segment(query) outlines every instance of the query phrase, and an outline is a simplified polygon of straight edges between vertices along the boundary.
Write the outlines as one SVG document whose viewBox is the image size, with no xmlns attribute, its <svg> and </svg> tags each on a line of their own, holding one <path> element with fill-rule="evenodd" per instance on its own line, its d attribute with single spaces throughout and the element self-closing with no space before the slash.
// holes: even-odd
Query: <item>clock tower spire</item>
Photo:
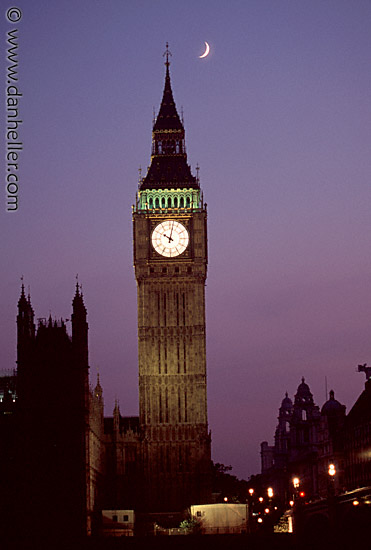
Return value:
<svg viewBox="0 0 371 550">
<path fill-rule="evenodd" d="M 185 132 L 174 102 L 169 69 L 170 52 L 167 44 L 165 54 L 165 84 L 161 106 L 153 126 L 151 163 L 146 175 L 140 182 L 133 211 L 134 247 L 134 264 L 138 295 L 139 411 L 139 419 L 143 442 L 142 450 L 145 494 L 143 498 L 147 511 L 172 511 L 181 510 L 190 505 L 210 501 L 210 437 L 207 418 L 205 324 L 205 285 L 207 270 L 207 215 L 198 180 L 192 173 L 187 161 L 185 145 Z"/>
<path fill-rule="evenodd" d="M 182 188 L 190 189 L 194 189 L 199 187 L 195 177 L 192 174 L 187 161 L 185 142 L 185 130 L 177 111 L 171 86 L 169 67 L 170 63 L 169 60 L 170 52 L 167 45 L 167 49 L 164 54 L 167 58 L 165 63 L 166 69 L 165 82 L 162 100 L 159 111 L 154 123 L 152 133 L 152 148 L 151 163 L 147 173 L 140 183 L 140 191 L 145 191 L 151 189 L 167 189 L 167 188 L 181 185 Z M 141 198 L 146 198 L 147 194 L 143 193 Z"/>
</svg>

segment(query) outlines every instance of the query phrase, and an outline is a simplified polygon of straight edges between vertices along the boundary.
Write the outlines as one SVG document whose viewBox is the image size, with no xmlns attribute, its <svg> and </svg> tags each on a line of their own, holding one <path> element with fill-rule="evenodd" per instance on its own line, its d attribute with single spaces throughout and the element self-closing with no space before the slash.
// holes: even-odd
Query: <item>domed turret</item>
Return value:
<svg viewBox="0 0 371 550">
<path fill-rule="evenodd" d="M 304 403 L 310 404 L 314 404 L 313 400 L 313 396 L 308 385 L 305 383 L 305 379 L 306 378 L 302 377 L 302 381 L 300 385 L 298 387 L 297 392 L 295 396 L 295 405 L 300 405 Z"/>
<path fill-rule="evenodd" d="M 292 400 L 288 397 L 288 393 L 286 391 L 285 396 L 285 398 L 283 399 L 281 404 L 280 411 L 289 411 L 292 409 L 293 405 Z"/>
<path fill-rule="evenodd" d="M 332 389 L 329 393 L 329 400 L 325 402 L 321 410 L 321 414 L 327 416 L 341 416 L 345 415 L 345 409 L 347 408 L 334 398 L 334 392 Z"/>
</svg>

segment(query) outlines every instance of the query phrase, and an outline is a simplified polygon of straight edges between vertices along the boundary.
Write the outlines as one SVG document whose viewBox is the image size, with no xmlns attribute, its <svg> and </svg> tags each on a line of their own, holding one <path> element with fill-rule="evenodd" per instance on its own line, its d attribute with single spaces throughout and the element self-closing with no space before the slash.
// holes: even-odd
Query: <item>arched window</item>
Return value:
<svg viewBox="0 0 371 550">
<path fill-rule="evenodd" d="M 186 207 L 189 208 L 190 208 L 190 198 L 188 195 L 186 198 Z"/>
<path fill-rule="evenodd" d="M 160 206 L 159 202 L 159 198 L 156 198 L 155 203 L 155 208 L 159 208 Z"/>
<path fill-rule="evenodd" d="M 165 197 L 162 197 L 161 204 L 162 208 L 165 208 Z"/>
<path fill-rule="evenodd" d="M 174 208 L 177 208 L 178 206 L 178 200 L 176 196 L 174 199 Z"/>
<path fill-rule="evenodd" d="M 162 154 L 162 141 L 159 141 L 158 144 L 158 153 L 161 154 Z"/>
<path fill-rule="evenodd" d="M 184 199 L 182 196 L 180 199 L 180 208 L 184 208 Z"/>
<path fill-rule="evenodd" d="M 152 209 L 153 207 L 153 199 L 151 196 L 149 199 L 148 206 L 149 204 L 149 209 Z"/>
<path fill-rule="evenodd" d="M 178 139 L 176 142 L 176 154 L 179 154 L 180 150 L 180 145 Z"/>
</svg>

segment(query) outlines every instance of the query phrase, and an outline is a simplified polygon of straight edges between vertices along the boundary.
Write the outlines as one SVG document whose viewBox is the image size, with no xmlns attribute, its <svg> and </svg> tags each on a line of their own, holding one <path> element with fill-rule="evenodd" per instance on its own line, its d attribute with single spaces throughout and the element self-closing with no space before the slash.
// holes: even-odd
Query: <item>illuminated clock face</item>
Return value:
<svg viewBox="0 0 371 550">
<path fill-rule="evenodd" d="M 187 229 L 180 223 L 174 220 L 165 220 L 154 228 L 152 235 L 152 244 L 156 252 L 166 257 L 175 257 L 183 253 L 187 248 L 189 241 L 189 235 Z"/>
</svg>

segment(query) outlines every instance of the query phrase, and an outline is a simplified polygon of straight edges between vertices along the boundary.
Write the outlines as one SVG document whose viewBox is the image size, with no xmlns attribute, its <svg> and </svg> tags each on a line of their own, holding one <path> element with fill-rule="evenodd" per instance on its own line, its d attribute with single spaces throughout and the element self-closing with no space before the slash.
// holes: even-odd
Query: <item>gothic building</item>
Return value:
<svg viewBox="0 0 371 550">
<path fill-rule="evenodd" d="M 314 403 L 313 396 L 308 385 L 303 378 L 297 389 L 293 403 L 286 393 L 279 410 L 278 423 L 275 434 L 275 443 L 270 447 L 266 441 L 261 444 L 262 475 L 286 503 L 292 497 L 294 489 L 291 482 L 294 476 L 300 478 L 300 488 L 308 498 L 327 497 L 329 488 L 328 466 L 332 462 L 336 463 L 337 473 L 336 478 L 333 483 L 337 492 L 341 491 L 344 481 L 344 462 L 343 443 L 345 420 L 345 406 L 340 404 L 335 398 L 332 389 L 328 399 L 321 409 Z"/>
<path fill-rule="evenodd" d="M 88 371 L 88 327 L 83 297 L 77 284 L 73 302 L 72 325 L 72 336 L 68 335 L 64 320 L 40 319 L 36 328 L 30 296 L 26 297 L 23 284 L 18 306 L 17 327 L 17 390 L 16 429 L 17 433 L 16 456 L 17 473 L 15 491 L 18 503 L 15 517 L 20 519 L 20 529 L 29 536 L 62 536 L 81 537 L 90 532 L 98 504 L 98 496 L 102 473 L 103 399 L 99 380 L 94 390 L 89 388 Z M 19 502 L 27 513 L 20 515 Z"/>
<path fill-rule="evenodd" d="M 169 67 L 169 53 L 167 48 L 165 83 L 161 105 L 152 130 L 152 150 L 151 161 L 147 174 L 140 181 L 133 212 L 134 264 L 137 287 L 138 315 L 139 417 L 122 417 L 117 402 L 112 417 L 104 419 L 106 467 L 105 505 L 119 509 L 132 508 L 142 512 L 169 512 L 182 511 L 191 504 L 209 502 L 211 475 L 210 437 L 207 419 L 205 321 L 205 286 L 207 266 L 207 213 L 198 179 L 193 175 L 187 162 L 184 127 L 176 109 L 171 86 Z"/>
<path fill-rule="evenodd" d="M 183 509 L 190 504 L 207 502 L 210 492 L 210 437 L 207 418 L 205 322 L 205 285 L 207 269 L 207 213 L 198 179 L 192 175 L 187 159 L 184 128 L 176 109 L 170 82 L 169 65 L 169 53 L 167 48 L 165 84 L 161 106 L 153 127 L 151 164 L 146 175 L 140 182 L 133 213 L 134 245 L 134 263 L 138 294 L 139 410 L 139 423 L 142 439 L 143 480 L 145 491 L 144 499 L 149 510 L 170 510 Z"/>
</svg>

